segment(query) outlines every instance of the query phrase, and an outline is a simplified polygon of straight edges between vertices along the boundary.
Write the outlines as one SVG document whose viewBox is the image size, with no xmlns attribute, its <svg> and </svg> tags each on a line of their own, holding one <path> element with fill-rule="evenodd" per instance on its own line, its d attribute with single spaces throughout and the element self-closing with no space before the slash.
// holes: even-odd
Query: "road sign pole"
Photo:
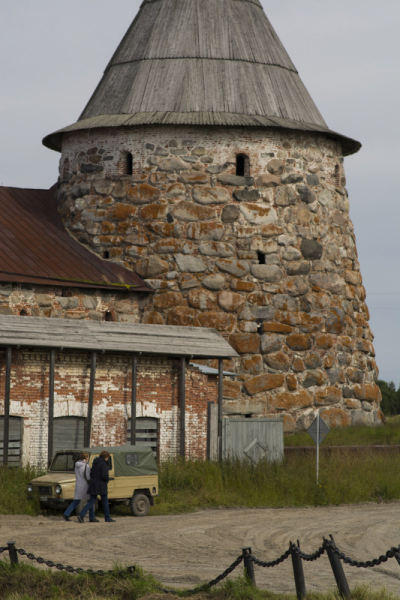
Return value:
<svg viewBox="0 0 400 600">
<path fill-rule="evenodd" d="M 317 452 L 316 457 L 316 476 L 317 484 L 318 486 L 319 474 L 319 450 L 320 426 L 320 422 L 319 413 L 317 416 L 317 444 L 316 448 Z"/>
</svg>

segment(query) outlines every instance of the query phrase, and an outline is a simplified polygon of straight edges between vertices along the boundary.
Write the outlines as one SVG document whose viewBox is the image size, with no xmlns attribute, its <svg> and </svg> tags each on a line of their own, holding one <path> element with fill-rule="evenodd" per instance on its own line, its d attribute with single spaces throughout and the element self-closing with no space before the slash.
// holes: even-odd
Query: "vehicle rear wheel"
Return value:
<svg viewBox="0 0 400 600">
<path fill-rule="evenodd" d="M 139 517 L 143 517 L 147 515 L 149 511 L 150 507 L 150 502 L 147 496 L 143 494 L 137 494 L 132 497 L 129 504 L 131 513 L 134 516 Z"/>
</svg>

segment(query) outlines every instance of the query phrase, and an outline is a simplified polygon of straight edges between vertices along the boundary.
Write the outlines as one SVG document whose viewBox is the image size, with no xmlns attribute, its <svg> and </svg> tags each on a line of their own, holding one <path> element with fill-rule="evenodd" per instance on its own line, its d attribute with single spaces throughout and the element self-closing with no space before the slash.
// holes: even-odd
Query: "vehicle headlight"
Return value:
<svg viewBox="0 0 400 600">
<path fill-rule="evenodd" d="M 29 493 L 32 493 L 33 492 L 33 488 L 32 484 L 29 484 L 27 489 Z"/>
<path fill-rule="evenodd" d="M 62 489 L 60 485 L 57 485 L 55 488 L 55 492 L 57 495 L 61 494 Z"/>
</svg>

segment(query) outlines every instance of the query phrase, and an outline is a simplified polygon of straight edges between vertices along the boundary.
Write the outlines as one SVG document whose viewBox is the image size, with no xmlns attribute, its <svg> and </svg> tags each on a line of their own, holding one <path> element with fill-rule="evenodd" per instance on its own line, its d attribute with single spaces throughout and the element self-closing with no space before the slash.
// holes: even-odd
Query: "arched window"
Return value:
<svg viewBox="0 0 400 600">
<path fill-rule="evenodd" d="M 113 315 L 111 311 L 106 311 L 104 315 L 104 321 L 110 322 L 114 321 L 114 319 Z"/>
<path fill-rule="evenodd" d="M 249 176 L 250 174 L 250 161 L 248 156 L 244 154 L 238 154 L 236 157 L 236 175 L 241 176 Z"/>
<path fill-rule="evenodd" d="M 28 312 L 27 314 L 26 310 L 22 309 L 19 314 L 21 315 L 19 316 L 28 316 Z"/>
</svg>

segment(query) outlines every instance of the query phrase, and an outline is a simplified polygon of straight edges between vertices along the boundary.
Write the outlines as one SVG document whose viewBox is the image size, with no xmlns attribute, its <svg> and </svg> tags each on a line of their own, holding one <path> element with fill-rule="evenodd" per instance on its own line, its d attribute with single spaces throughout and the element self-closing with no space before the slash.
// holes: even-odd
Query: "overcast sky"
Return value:
<svg viewBox="0 0 400 600">
<path fill-rule="evenodd" d="M 331 129 L 361 141 L 364 147 L 357 155 L 347 158 L 345 162 L 352 218 L 357 236 L 357 245 L 375 340 L 374 344 L 381 378 L 400 383 L 400 220 L 399 199 L 400 80 L 399 75 L 400 43 L 400 3 L 393 0 L 262 0 L 264 8 L 318 107 Z M 59 154 L 42 147 L 41 141 L 46 134 L 76 121 L 95 88 L 106 65 L 140 6 L 138 0 L 0 0 L 0 185 L 33 188 L 48 188 L 56 181 Z"/>
</svg>

